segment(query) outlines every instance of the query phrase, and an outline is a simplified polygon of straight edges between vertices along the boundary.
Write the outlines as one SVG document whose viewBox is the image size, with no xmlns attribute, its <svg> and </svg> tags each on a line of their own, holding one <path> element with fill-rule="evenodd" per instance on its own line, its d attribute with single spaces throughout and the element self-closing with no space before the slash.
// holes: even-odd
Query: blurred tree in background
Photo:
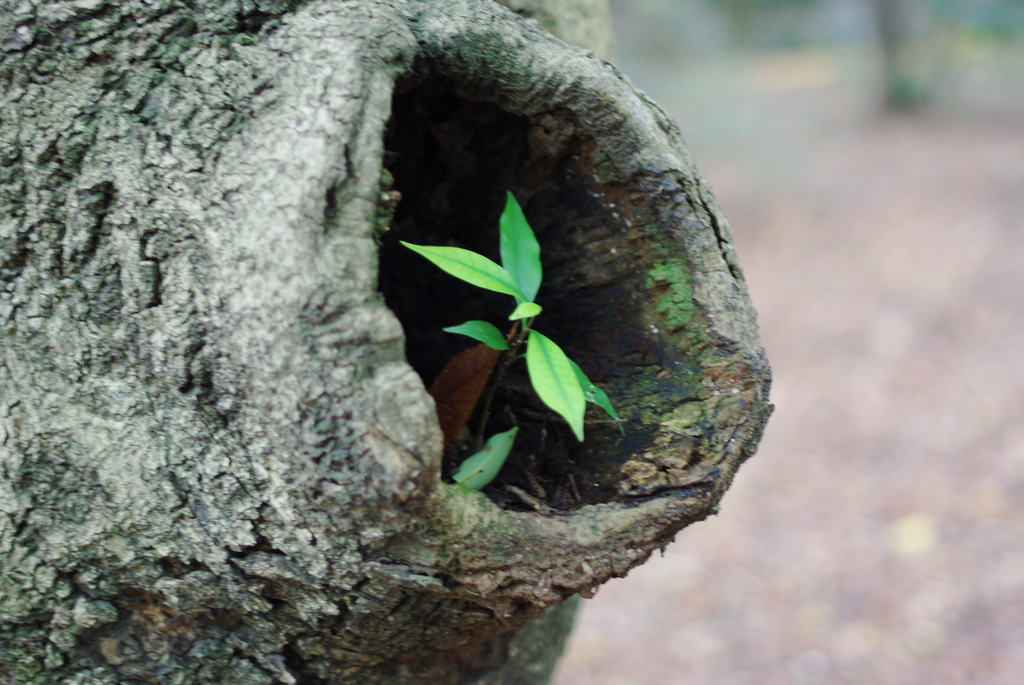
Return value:
<svg viewBox="0 0 1024 685">
<path fill-rule="evenodd" d="M 1024 31 L 1024 4 L 1018 0 L 616 0 L 612 3 L 618 20 L 616 28 L 622 44 L 634 43 L 650 57 L 741 50 L 777 50 L 827 46 L 873 45 L 877 63 L 876 73 L 881 101 L 889 108 L 909 110 L 928 102 L 962 64 L 969 63 L 1007 45 L 1019 45 Z"/>
</svg>

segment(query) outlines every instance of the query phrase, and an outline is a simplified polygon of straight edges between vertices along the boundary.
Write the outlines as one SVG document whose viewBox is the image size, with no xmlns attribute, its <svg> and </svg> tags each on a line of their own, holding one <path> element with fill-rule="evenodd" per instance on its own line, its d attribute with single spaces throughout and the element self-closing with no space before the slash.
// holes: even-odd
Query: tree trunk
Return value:
<svg viewBox="0 0 1024 685">
<path fill-rule="evenodd" d="M 614 53 L 614 43 L 611 25 L 611 9 L 609 0 L 496 0 L 501 4 L 524 17 L 537 20 L 543 27 L 567 43 L 593 51 L 596 56 L 604 60 L 613 61 Z"/>
<path fill-rule="evenodd" d="M 933 35 L 935 31 L 933 12 L 928 3 L 912 3 L 905 0 L 872 0 L 877 35 L 883 62 L 884 106 L 891 110 L 911 111 L 925 104 L 929 98 L 937 59 L 935 53 L 936 47 Z"/>
<path fill-rule="evenodd" d="M 0 323 L 0 680 L 17 684 L 213 683 L 394 684 L 543 683 L 572 612 L 564 602 L 641 563 L 683 527 L 713 513 L 740 463 L 753 452 L 768 414 L 769 372 L 727 226 L 670 120 L 610 65 L 547 34 L 534 23 L 485 0 L 177 3 L 172 0 L 11 2 L 0 4 Z M 626 424 L 589 423 L 583 444 L 540 406 L 514 372 L 495 401 L 495 421 L 521 427 L 517 446 L 498 479 L 479 494 L 445 484 L 458 456 L 445 453 L 426 383 L 462 344 L 439 329 L 469 318 L 503 318 L 501 303 L 458 288 L 446 275 L 396 248 L 398 239 L 496 252 L 498 213 L 510 188 L 541 239 L 544 329 L 610 394 Z"/>
</svg>

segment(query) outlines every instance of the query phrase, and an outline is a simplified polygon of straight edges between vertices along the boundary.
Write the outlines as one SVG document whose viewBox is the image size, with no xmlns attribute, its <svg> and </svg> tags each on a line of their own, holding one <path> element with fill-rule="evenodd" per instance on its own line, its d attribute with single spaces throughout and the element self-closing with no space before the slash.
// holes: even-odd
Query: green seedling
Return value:
<svg viewBox="0 0 1024 685">
<path fill-rule="evenodd" d="M 464 460 L 457 471 L 453 476 L 453 480 L 457 483 L 479 491 L 494 479 L 509 455 L 519 428 L 515 427 L 510 430 L 493 435 L 487 442 L 483 449 Z"/>
<path fill-rule="evenodd" d="M 423 246 L 402 242 L 407 247 L 422 255 L 444 271 L 473 285 L 512 296 L 517 304 L 508 319 L 514 322 L 507 336 L 488 321 L 470 321 L 443 330 L 466 335 L 504 353 L 503 359 L 494 373 L 497 379 L 517 356 L 519 348 L 525 343 L 527 371 L 538 397 L 553 411 L 565 419 L 577 439 L 582 441 L 584 437 L 583 420 L 587 401 L 597 404 L 616 421 L 620 421 L 606 393 L 592 383 L 579 366 L 569 358 L 556 343 L 532 328 L 534 319 L 543 311 L 534 301 L 542 282 L 540 246 L 517 201 L 509 191 L 499 225 L 501 266 L 477 253 L 462 248 Z M 463 462 L 455 480 L 478 490 L 494 478 L 510 451 L 517 428 L 491 437 L 486 447 Z M 488 416 L 491 394 L 486 398 L 477 445 L 481 443 Z M 496 464 L 492 473 L 486 480 L 482 477 L 484 456 L 488 465 Z M 502 435 L 498 445 L 491 443 Z M 502 448 L 505 453 L 498 459 Z"/>
</svg>

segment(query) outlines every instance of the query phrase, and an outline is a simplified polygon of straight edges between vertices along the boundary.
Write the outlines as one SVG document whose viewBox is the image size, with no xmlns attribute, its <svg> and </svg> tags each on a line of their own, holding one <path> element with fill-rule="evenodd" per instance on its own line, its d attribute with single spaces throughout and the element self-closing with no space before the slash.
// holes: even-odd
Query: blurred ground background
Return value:
<svg viewBox="0 0 1024 685">
<path fill-rule="evenodd" d="M 884 111 L 886 77 L 867 1 L 622 0 L 615 6 L 620 68 L 674 117 L 730 220 L 775 375 L 772 397 L 776 407 L 758 454 L 743 467 L 718 516 L 683 531 L 665 554 L 606 586 L 584 604 L 556 685 L 775 685 L 808 683 L 1018 685 L 1024 682 L 1024 79 L 1023 2 L 916 2 L 908 35 L 909 77 L 889 88 L 908 111 Z"/>
</svg>

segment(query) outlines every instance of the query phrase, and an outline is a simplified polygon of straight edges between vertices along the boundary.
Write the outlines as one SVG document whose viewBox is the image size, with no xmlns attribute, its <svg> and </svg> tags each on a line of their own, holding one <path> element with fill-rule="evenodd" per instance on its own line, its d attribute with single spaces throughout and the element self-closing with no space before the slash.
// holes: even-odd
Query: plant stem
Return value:
<svg viewBox="0 0 1024 685">
<path fill-rule="evenodd" d="M 520 330 L 520 321 L 515 322 L 506 339 L 510 347 L 503 352 L 498 362 L 497 367 L 490 380 L 484 396 L 484 401 L 477 433 L 474 440 L 472 452 L 476 452 L 482 449 L 486 427 L 489 420 L 491 404 L 497 389 L 506 370 L 517 358 L 518 351 L 525 341 L 532 321 L 532 317 L 523 321 L 523 326 Z"/>
</svg>

